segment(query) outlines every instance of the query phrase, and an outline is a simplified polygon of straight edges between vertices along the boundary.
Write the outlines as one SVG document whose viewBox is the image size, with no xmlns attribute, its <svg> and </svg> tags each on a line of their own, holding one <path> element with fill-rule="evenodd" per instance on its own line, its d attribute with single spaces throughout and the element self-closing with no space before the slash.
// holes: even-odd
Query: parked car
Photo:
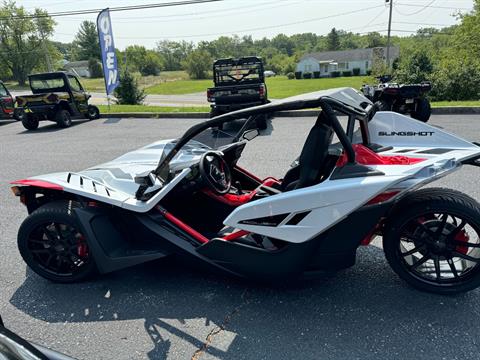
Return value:
<svg viewBox="0 0 480 360">
<path fill-rule="evenodd" d="M 32 94 L 17 96 L 16 101 L 18 107 L 17 111 L 24 127 L 28 130 L 34 130 L 38 128 L 40 121 L 48 120 L 56 122 L 61 127 L 69 127 L 72 123 L 72 118 L 78 118 L 97 119 L 101 116 L 98 107 L 88 104 L 91 95 L 86 92 L 77 77 L 73 74 L 62 72 L 53 72 L 29 75 L 29 83 Z"/>
<path fill-rule="evenodd" d="M 13 118 L 14 114 L 14 100 L 11 94 L 5 85 L 1 80 L 0 83 L 0 119 L 9 119 Z"/>
<path fill-rule="evenodd" d="M 213 69 L 214 87 L 207 89 L 207 98 L 211 105 L 210 117 L 214 117 L 220 115 L 233 111 L 251 107 L 268 103 L 267 88 L 265 83 L 265 79 L 263 63 L 260 58 L 252 56 L 235 59 L 232 58 L 216 60 L 213 65 Z M 267 128 L 267 118 L 264 114 L 256 118 L 256 126 L 262 130 Z M 224 124 L 220 124 L 221 129 Z"/>
<path fill-rule="evenodd" d="M 265 72 L 264 70 L 264 76 L 267 77 L 272 77 L 276 76 L 276 73 L 275 72 L 270 70 L 266 70 Z"/>
<path fill-rule="evenodd" d="M 373 102 L 378 111 L 392 111 L 404 114 L 409 114 L 413 118 L 427 123 L 431 115 L 431 108 L 430 103 L 426 95 L 432 88 L 430 82 L 423 82 L 420 84 L 399 84 L 391 81 L 393 77 L 386 75 L 377 78 L 380 84 L 374 85 L 363 85 L 361 90 L 363 94 Z"/>
</svg>

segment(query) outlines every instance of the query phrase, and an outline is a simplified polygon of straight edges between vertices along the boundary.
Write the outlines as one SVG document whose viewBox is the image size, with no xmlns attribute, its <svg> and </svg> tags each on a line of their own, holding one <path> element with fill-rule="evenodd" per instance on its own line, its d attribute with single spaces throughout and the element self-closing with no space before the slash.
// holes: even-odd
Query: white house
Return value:
<svg viewBox="0 0 480 360">
<path fill-rule="evenodd" d="M 296 72 L 309 73 L 320 72 L 320 77 L 329 77 L 333 71 L 353 71 L 354 67 L 360 69 L 360 74 L 365 75 L 367 71 L 372 69 L 372 66 L 375 61 L 385 61 L 386 55 L 386 47 L 377 47 L 379 48 L 359 49 L 340 51 L 331 51 L 306 54 L 301 58 L 296 67 Z M 390 58 L 392 63 L 399 55 L 399 47 L 390 47 Z"/>
</svg>

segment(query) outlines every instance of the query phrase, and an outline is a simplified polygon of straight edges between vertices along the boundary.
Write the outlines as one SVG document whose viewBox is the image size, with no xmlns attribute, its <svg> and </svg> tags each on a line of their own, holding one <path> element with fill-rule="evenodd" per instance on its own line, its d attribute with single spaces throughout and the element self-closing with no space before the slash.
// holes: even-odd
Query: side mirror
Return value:
<svg viewBox="0 0 480 360">
<path fill-rule="evenodd" d="M 245 131 L 242 136 L 243 139 L 248 141 L 252 140 L 258 136 L 259 134 L 259 133 L 258 129 L 252 129 Z"/>
</svg>

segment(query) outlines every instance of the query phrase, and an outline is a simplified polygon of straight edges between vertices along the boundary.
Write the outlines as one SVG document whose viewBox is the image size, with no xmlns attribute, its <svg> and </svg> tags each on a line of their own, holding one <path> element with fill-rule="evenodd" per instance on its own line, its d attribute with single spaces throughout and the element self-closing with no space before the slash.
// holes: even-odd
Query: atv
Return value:
<svg viewBox="0 0 480 360">
<path fill-rule="evenodd" d="M 195 125 L 177 139 L 158 141 L 106 163 L 78 172 L 69 171 L 37 176 L 12 182 L 12 191 L 26 207 L 29 214 L 19 228 L 18 247 L 23 259 L 33 271 L 51 281 L 66 283 L 84 280 L 95 275 L 174 255 L 188 257 L 216 270 L 258 281 L 274 282 L 344 269 L 354 265 L 358 248 L 370 244 L 375 237 L 382 236 L 385 255 L 393 270 L 403 279 L 418 289 L 443 294 L 451 294 L 472 290 L 480 285 L 480 205 L 472 198 L 458 191 L 440 188 L 420 188 L 467 165 L 480 166 L 480 146 L 439 129 L 394 112 L 377 112 L 372 117 L 373 103 L 354 89 L 340 88 L 301 95 L 259 106 L 227 113 Z M 238 165 L 244 149 L 259 134 L 257 129 L 246 130 L 255 116 L 317 107 L 322 110 L 313 122 L 298 159 L 282 178 L 261 178 Z M 215 130 L 222 124 L 249 118 L 237 134 Z M 336 114 L 347 115 L 347 124 L 343 128 Z M 267 154 L 258 154 L 258 162 Z"/>
<path fill-rule="evenodd" d="M 213 65 L 213 77 L 215 87 L 207 89 L 207 99 L 211 104 L 210 118 L 223 114 L 237 110 L 268 103 L 267 88 L 265 82 L 265 74 L 262 59 L 253 56 L 234 59 L 232 58 L 216 60 Z M 267 115 L 261 114 L 255 120 L 255 124 L 258 129 L 263 130 L 267 129 Z M 220 124 L 221 130 L 224 124 Z"/>
<path fill-rule="evenodd" d="M 361 90 L 363 94 L 373 102 L 378 111 L 392 111 L 404 114 L 409 114 L 413 118 L 423 122 L 427 122 L 431 115 L 431 107 L 426 95 L 432 88 L 430 82 L 423 82 L 420 84 L 400 84 L 391 82 L 392 77 L 384 75 L 377 78 L 380 83 L 376 85 L 363 85 Z"/>
<path fill-rule="evenodd" d="M 45 73 L 30 75 L 29 80 L 32 95 L 22 95 L 16 97 L 17 107 L 17 115 L 21 120 L 24 127 L 28 130 L 33 130 L 37 129 L 39 125 L 39 121 L 48 120 L 56 122 L 61 127 L 65 128 L 71 126 L 72 122 L 72 118 L 86 118 L 92 120 L 97 119 L 101 116 L 98 107 L 88 104 L 88 100 L 92 96 L 85 92 L 85 91 L 77 77 L 72 74 L 64 72 L 53 72 L 49 73 Z"/>
</svg>

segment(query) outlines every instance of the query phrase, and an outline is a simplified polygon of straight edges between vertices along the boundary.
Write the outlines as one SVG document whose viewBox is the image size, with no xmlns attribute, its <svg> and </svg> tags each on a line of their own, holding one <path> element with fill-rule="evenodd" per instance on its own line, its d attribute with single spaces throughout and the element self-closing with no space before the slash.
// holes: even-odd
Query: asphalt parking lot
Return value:
<svg viewBox="0 0 480 360">
<path fill-rule="evenodd" d="M 304 359 L 480 359 L 480 290 L 453 297 L 431 295 L 411 289 L 390 270 L 379 247 L 360 249 L 355 267 L 328 277 L 275 287 L 263 287 L 168 261 L 159 261 L 110 274 L 89 282 L 71 285 L 59 285 L 47 282 L 27 269 L 16 248 L 16 233 L 27 212 L 10 192 L 8 182 L 34 175 L 66 170 L 77 171 L 109 160 L 126 152 L 160 139 L 174 138 L 199 120 L 177 119 L 102 119 L 94 121 L 81 121 L 64 130 L 44 122 L 36 132 L 26 132 L 19 122 L 0 122 L 0 313 L 8 327 L 26 338 L 82 359 Z M 260 176 L 282 176 L 299 153 L 306 133 L 314 119 L 296 118 L 277 118 L 263 134 L 248 145 L 240 164 Z M 430 122 L 471 140 L 480 141 L 480 115 L 433 116 Z M 435 184 L 456 188 L 480 200 L 479 168 L 465 168 Z"/>
</svg>

